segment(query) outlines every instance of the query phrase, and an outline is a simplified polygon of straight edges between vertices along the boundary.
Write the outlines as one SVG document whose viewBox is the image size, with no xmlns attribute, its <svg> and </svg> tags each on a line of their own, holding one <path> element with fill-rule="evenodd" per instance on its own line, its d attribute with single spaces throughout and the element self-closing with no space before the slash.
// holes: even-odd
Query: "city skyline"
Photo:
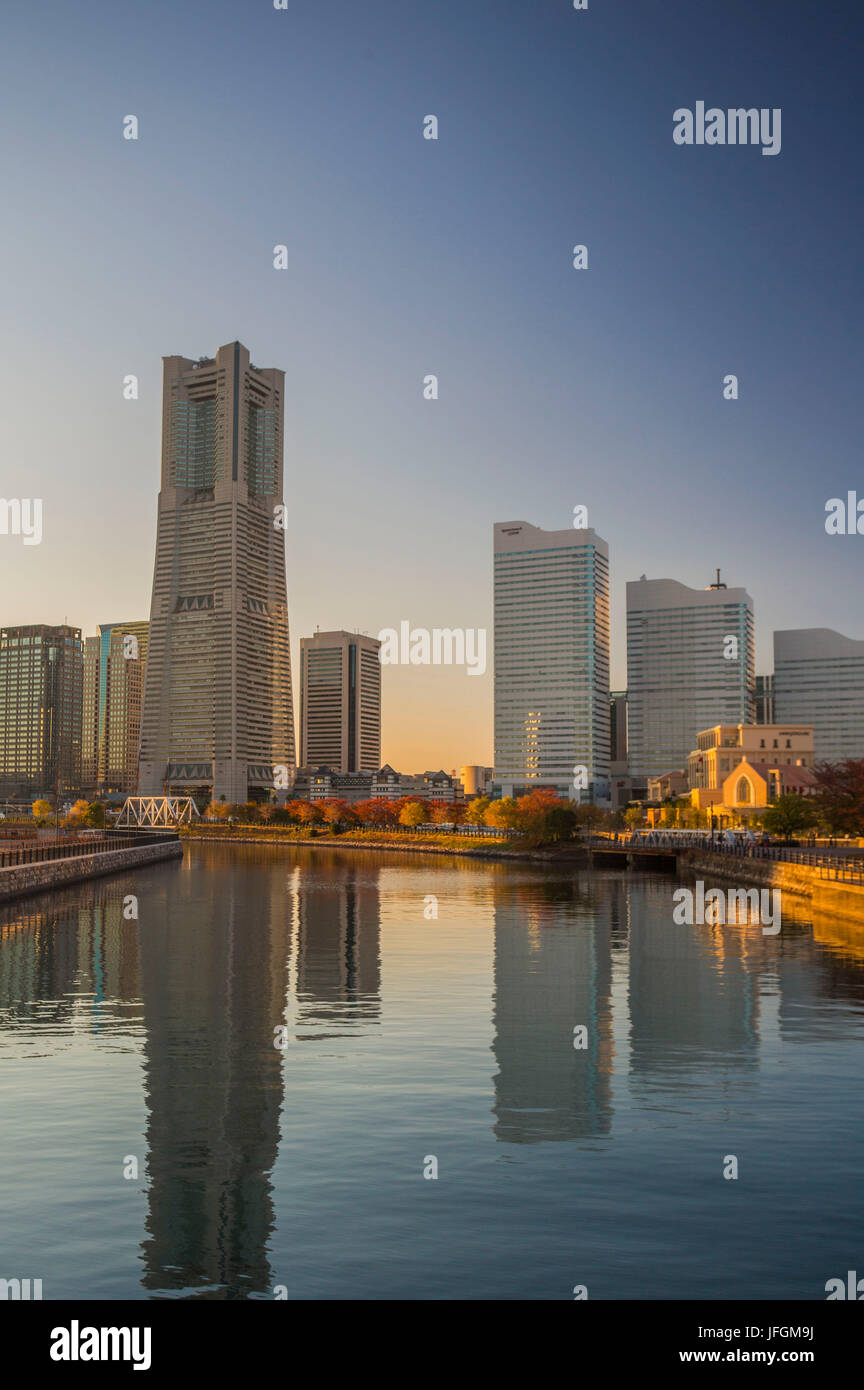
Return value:
<svg viewBox="0 0 864 1390">
<path fill-rule="evenodd" d="M 624 687 L 624 586 L 642 573 L 707 586 L 716 567 L 755 596 L 759 625 L 755 669 L 768 670 L 773 630 L 824 626 L 861 640 L 856 597 L 864 538 L 825 533 L 825 503 L 855 487 L 858 473 L 857 192 L 853 185 L 859 119 L 842 15 L 784 28 L 735 0 L 699 27 L 684 0 L 671 0 L 659 15 L 630 2 L 617 7 L 619 29 L 568 9 L 439 5 L 435 24 L 387 0 L 367 11 L 338 0 L 323 13 L 209 5 L 206 57 L 193 12 L 155 0 L 147 19 L 97 0 L 83 13 L 10 13 L 5 34 L 3 101 L 18 133 L 5 161 L 10 216 L 0 230 L 0 255 L 14 269 L 5 296 L 3 495 L 45 499 L 42 545 L 0 536 L 0 592 L 15 596 L 5 622 L 97 625 L 147 610 L 160 434 L 159 358 L 166 352 L 205 352 L 236 337 L 285 371 L 288 579 L 295 669 L 301 635 L 342 628 L 373 634 L 406 618 L 426 626 L 492 627 L 487 528 L 497 517 L 524 516 L 546 530 L 567 527 L 578 504 L 610 545 L 613 688 Z M 392 669 L 383 710 L 391 760 L 406 766 L 491 762 L 492 680 L 452 671 Z M 757 149 L 678 147 L 673 140 L 673 112 L 700 99 L 784 110 L 782 152 L 767 160 Z M 26 75 L 34 43 L 52 82 L 52 103 L 42 102 Z M 219 94 L 254 81 L 254 101 L 224 104 Z M 498 40 L 496 63 L 476 63 L 491 30 Z M 588 271 L 573 269 L 572 246 L 588 246 Z M 723 400 L 723 377 L 735 372 L 740 399 Z M 137 142 L 122 137 L 127 112 L 141 121 Z M 438 141 L 422 138 L 426 113 L 439 117 Z M 273 246 L 288 246 L 288 269 L 273 269 Z M 438 400 L 423 399 L 423 379 L 438 375 Z M 86 538 L 98 536 L 98 561 L 83 562 Z M 123 399 L 123 380 L 138 376 L 138 400 Z M 608 71 L 615 70 L 616 104 L 608 107 Z"/>
</svg>

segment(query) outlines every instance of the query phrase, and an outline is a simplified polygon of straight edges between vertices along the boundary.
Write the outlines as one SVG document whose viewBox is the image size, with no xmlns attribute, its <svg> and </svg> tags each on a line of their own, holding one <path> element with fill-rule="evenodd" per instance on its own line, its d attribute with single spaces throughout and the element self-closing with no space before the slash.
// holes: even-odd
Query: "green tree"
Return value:
<svg viewBox="0 0 864 1390">
<path fill-rule="evenodd" d="M 578 826 L 586 830 L 589 834 L 607 823 L 607 817 L 605 811 L 601 808 L 590 803 L 584 803 L 575 808 L 575 819 Z"/>
<path fill-rule="evenodd" d="M 849 759 L 836 763 L 820 763 L 814 767 L 817 789 L 814 800 L 821 818 L 832 833 L 858 835 L 864 834 L 864 759 Z"/>
<path fill-rule="evenodd" d="M 100 801 L 95 801 L 89 804 L 85 818 L 87 825 L 94 828 L 104 828 L 106 823 L 104 806 Z"/>
<path fill-rule="evenodd" d="M 632 829 L 639 827 L 642 823 L 643 819 L 643 813 L 641 808 L 637 806 L 630 806 L 624 813 L 623 819 L 626 826 Z"/>
<path fill-rule="evenodd" d="M 810 798 L 797 793 L 784 793 L 763 813 L 762 824 L 767 832 L 787 838 L 810 829 L 817 823 L 818 813 Z"/>
</svg>

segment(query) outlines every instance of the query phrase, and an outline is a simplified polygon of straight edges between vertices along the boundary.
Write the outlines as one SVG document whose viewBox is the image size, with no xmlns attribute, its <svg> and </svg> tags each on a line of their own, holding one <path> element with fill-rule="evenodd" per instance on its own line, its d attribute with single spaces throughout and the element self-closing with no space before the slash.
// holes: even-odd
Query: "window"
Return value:
<svg viewBox="0 0 864 1390">
<path fill-rule="evenodd" d="M 741 777 L 737 783 L 735 800 L 738 804 L 750 804 L 751 800 L 751 785 L 749 781 L 746 777 Z"/>
</svg>

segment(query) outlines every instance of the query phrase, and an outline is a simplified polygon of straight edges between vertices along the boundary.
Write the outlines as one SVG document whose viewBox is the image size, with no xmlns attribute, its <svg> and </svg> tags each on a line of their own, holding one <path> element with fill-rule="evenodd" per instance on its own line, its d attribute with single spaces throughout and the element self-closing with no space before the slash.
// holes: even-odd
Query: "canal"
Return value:
<svg viewBox="0 0 864 1390">
<path fill-rule="evenodd" d="M 864 1015 L 864 930 L 808 916 L 806 903 L 784 903 L 782 930 L 773 936 L 744 921 L 715 926 L 673 924 L 673 876 L 358 851 L 192 843 L 182 859 L 0 907 L 0 1277 L 43 1279 L 43 1298 L 569 1299 L 582 1287 L 591 1299 L 825 1299 L 825 1282 L 861 1266 L 862 1136 L 861 1040 Z"/>
</svg>

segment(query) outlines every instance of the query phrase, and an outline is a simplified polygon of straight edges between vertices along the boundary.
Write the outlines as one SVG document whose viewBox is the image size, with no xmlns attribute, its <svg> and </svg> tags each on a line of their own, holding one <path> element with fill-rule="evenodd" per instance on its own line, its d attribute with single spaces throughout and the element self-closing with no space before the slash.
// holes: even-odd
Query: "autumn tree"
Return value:
<svg viewBox="0 0 864 1390">
<path fill-rule="evenodd" d="M 89 808 L 89 803 L 84 799 L 80 799 L 75 801 L 69 811 L 65 816 L 62 823 L 67 828 L 76 828 L 82 826 L 86 823 L 86 819 Z"/>
<path fill-rule="evenodd" d="M 38 799 L 33 802 L 32 811 L 34 819 L 37 823 L 49 819 L 53 814 L 53 808 L 51 803 L 46 799 Z"/>
<path fill-rule="evenodd" d="M 405 803 L 401 808 L 399 814 L 399 824 L 406 826 L 414 826 L 427 822 L 427 810 L 420 801 L 412 800 Z"/>
<path fill-rule="evenodd" d="M 516 801 L 510 796 L 499 800 L 492 801 L 485 812 L 485 821 L 487 825 L 501 829 L 518 829 L 519 815 Z"/>
<path fill-rule="evenodd" d="M 354 818 L 352 808 L 344 799 L 332 798 L 321 803 L 323 819 L 332 829 L 350 824 Z"/>
<path fill-rule="evenodd" d="M 491 799 L 487 796 L 474 798 L 467 806 L 465 814 L 465 819 L 468 824 L 475 825 L 483 825 L 487 824 L 485 817 L 487 811 L 491 803 Z"/>
</svg>

